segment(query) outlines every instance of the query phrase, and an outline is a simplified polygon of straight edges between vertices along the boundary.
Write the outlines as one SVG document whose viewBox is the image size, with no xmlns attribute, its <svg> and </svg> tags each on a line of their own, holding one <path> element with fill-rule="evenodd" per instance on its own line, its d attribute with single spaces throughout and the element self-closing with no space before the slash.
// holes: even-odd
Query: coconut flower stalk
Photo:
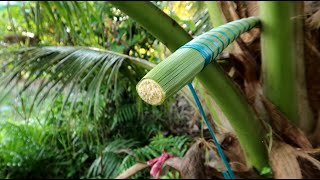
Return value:
<svg viewBox="0 0 320 180">
<path fill-rule="evenodd" d="M 152 105 L 160 105 L 169 97 L 176 93 L 189 82 L 207 65 L 213 60 L 231 43 L 243 33 L 251 29 L 259 23 L 259 19 L 256 17 L 251 17 L 233 21 L 231 22 L 213 29 L 199 36 L 181 47 L 146 74 L 138 84 L 136 88 L 139 95 L 144 101 Z"/>
<path fill-rule="evenodd" d="M 212 62 L 195 76 L 203 86 L 208 94 L 212 97 L 222 111 L 226 116 L 233 128 L 245 153 L 247 162 L 259 171 L 262 171 L 265 167 L 269 167 L 268 158 L 266 147 L 266 131 L 258 118 L 248 103 L 243 95 L 222 69 L 216 62 Z M 169 16 L 151 2 L 143 1 L 136 2 L 128 1 L 110 1 L 113 5 L 129 16 L 134 19 L 165 45 L 173 52 L 177 51 L 182 46 L 192 40 L 191 36 Z M 197 59 L 193 59 L 195 63 Z M 243 24 L 247 24 L 244 21 Z"/>
</svg>

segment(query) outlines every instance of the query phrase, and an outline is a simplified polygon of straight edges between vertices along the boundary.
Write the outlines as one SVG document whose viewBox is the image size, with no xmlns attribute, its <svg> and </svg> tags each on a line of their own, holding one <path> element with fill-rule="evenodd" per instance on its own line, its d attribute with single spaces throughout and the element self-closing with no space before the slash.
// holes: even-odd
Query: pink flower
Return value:
<svg viewBox="0 0 320 180">
<path fill-rule="evenodd" d="M 154 159 L 148 161 L 147 164 L 150 166 L 152 166 L 150 173 L 151 176 L 156 177 L 158 178 L 160 175 L 162 168 L 163 165 L 167 159 L 174 157 L 173 155 L 165 153 L 164 151 L 160 156 Z"/>
</svg>

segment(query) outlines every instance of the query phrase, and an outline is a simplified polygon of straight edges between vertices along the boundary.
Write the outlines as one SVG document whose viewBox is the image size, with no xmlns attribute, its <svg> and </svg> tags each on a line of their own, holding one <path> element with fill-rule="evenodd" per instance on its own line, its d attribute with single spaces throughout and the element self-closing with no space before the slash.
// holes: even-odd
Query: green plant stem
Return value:
<svg viewBox="0 0 320 180">
<path fill-rule="evenodd" d="M 221 8 L 218 3 L 217 1 L 205 1 L 205 5 L 207 6 L 210 19 L 211 23 L 213 27 L 217 27 L 222 25 L 226 23 L 228 21 L 225 21 L 224 14 L 222 12 Z M 230 52 L 232 51 L 234 47 L 233 43 L 232 43 L 223 51 Z"/>
<path fill-rule="evenodd" d="M 205 104 L 205 108 L 204 109 L 210 112 L 210 113 L 213 117 L 215 121 L 215 122 L 218 126 L 222 126 L 221 121 L 218 115 L 218 109 L 217 111 L 213 105 L 212 106 L 210 99 L 211 101 L 211 97 L 207 94 L 206 95 L 206 90 L 198 80 L 199 79 L 195 79 L 194 82 L 194 87 L 197 88 L 203 99 Z"/>
<path fill-rule="evenodd" d="M 260 4 L 260 14 L 262 25 L 261 43 L 262 53 L 262 63 L 264 88 L 264 92 L 268 99 L 278 107 L 288 118 L 292 122 L 297 125 L 299 121 L 296 91 L 295 63 L 294 34 L 294 27 L 292 18 L 294 10 L 294 2 L 261 1 Z"/>
<path fill-rule="evenodd" d="M 179 47 L 192 39 L 192 36 L 186 33 L 184 29 L 180 27 L 178 23 L 171 18 L 166 14 L 162 12 L 162 10 L 157 7 L 150 2 L 139 1 L 135 2 L 125 1 L 108 1 L 115 6 L 134 19 L 138 22 L 145 28 L 154 36 L 158 38 L 165 46 L 173 52 Z M 166 30 L 166 27 L 174 27 L 169 29 Z M 167 34 L 163 37 L 164 32 Z"/>
<path fill-rule="evenodd" d="M 218 5 L 217 1 L 205 1 L 205 5 L 207 6 L 209 15 L 210 17 L 211 22 L 213 26 L 213 27 L 217 27 L 224 24 L 225 23 L 223 17 L 220 7 Z"/>
<path fill-rule="evenodd" d="M 204 2 L 207 7 L 210 19 L 210 21 L 213 27 L 217 27 L 221 25 L 225 24 L 224 18 L 220 8 L 217 2 L 218 1 L 206 1 Z M 204 87 L 200 85 L 201 86 L 196 86 L 195 88 L 199 90 L 201 95 L 205 100 L 206 108 L 207 106 L 208 110 L 213 117 L 218 126 L 223 126 L 221 123 L 223 117 L 219 117 L 218 112 L 219 110 L 211 104 L 210 100 L 212 99 L 205 93 L 205 91 Z M 230 49 L 229 47 L 231 46 L 229 46 L 223 51 L 229 50 Z M 199 80 L 197 79 L 193 80 L 196 82 Z"/>
<path fill-rule="evenodd" d="M 219 106 L 230 122 L 236 133 L 243 148 L 246 153 L 247 157 L 253 166 L 260 170 L 265 166 L 267 166 L 267 159 L 266 150 L 264 145 L 266 132 L 262 126 L 260 120 L 256 116 L 252 109 L 248 104 L 244 96 L 234 84 L 230 78 L 216 78 L 213 83 L 202 83 L 209 93 Z M 200 82 L 213 82 L 212 77 L 218 76 L 222 71 L 221 67 L 215 62 L 210 64 L 201 72 L 201 76 L 197 76 Z"/>
<path fill-rule="evenodd" d="M 230 121 L 231 124 L 235 130 L 239 139 L 241 145 L 244 150 L 248 160 L 252 165 L 260 171 L 265 167 L 268 166 L 267 152 L 264 143 L 266 133 L 253 111 L 243 96 L 219 66 L 217 63 L 211 63 L 203 70 L 197 76 L 201 83 L 206 87 L 208 92 L 214 99 Z M 180 27 L 177 23 L 150 2 L 111 1 L 112 4 L 128 15 L 139 23 L 168 47 L 173 52 L 181 46 L 192 40 L 192 37 Z"/>
</svg>

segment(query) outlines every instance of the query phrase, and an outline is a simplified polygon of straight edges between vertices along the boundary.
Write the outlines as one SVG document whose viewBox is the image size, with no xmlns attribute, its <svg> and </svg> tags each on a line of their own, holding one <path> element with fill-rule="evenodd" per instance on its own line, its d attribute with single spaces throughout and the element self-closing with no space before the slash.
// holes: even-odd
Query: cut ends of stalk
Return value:
<svg viewBox="0 0 320 180">
<path fill-rule="evenodd" d="M 137 84 L 136 88 L 139 95 L 144 101 L 152 105 L 158 105 L 162 104 L 165 99 L 165 93 L 160 85 L 155 81 L 151 79 L 143 79 Z"/>
<path fill-rule="evenodd" d="M 242 33 L 254 27 L 260 20 L 256 17 L 251 17 L 231 22 L 218 27 L 197 37 L 181 47 L 163 61 L 156 66 L 145 75 L 141 82 L 138 83 L 137 90 L 140 97 L 146 102 L 152 105 L 159 105 L 163 103 L 165 99 L 176 93 L 184 86 L 188 83 L 208 64 L 214 59 L 233 41 Z"/>
</svg>

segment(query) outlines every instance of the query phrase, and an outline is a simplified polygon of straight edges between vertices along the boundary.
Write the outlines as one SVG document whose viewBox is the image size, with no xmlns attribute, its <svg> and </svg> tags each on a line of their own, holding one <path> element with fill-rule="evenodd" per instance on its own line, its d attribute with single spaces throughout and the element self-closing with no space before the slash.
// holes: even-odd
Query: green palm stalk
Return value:
<svg viewBox="0 0 320 180">
<path fill-rule="evenodd" d="M 264 93 L 293 123 L 298 124 L 298 114 L 296 94 L 294 64 L 295 66 L 294 57 L 294 27 L 291 18 L 293 14 L 294 6 L 293 2 L 280 2 L 272 1 L 260 2 L 260 6 L 261 12 L 260 12 L 262 24 L 263 25 L 261 37 L 262 57 L 263 76 L 264 86 Z"/>
<path fill-rule="evenodd" d="M 264 84 L 264 92 L 269 99 L 285 114 L 292 123 L 300 127 L 307 133 L 311 131 L 314 126 L 314 123 L 312 119 L 312 113 L 308 105 L 306 88 L 305 84 L 303 46 L 303 24 L 301 16 L 303 7 L 303 2 L 287 2 L 268 1 L 264 2 L 260 2 L 260 15 L 262 23 L 261 45 L 262 51 L 262 72 Z"/>
<path fill-rule="evenodd" d="M 268 166 L 267 152 L 265 146 L 265 141 L 266 133 L 260 122 L 252 109 L 248 104 L 244 96 L 223 71 L 216 62 L 212 62 L 196 75 L 209 94 L 216 102 L 228 119 L 236 132 L 242 147 L 250 164 L 260 171 L 265 167 Z M 128 15 L 139 23 L 169 48 L 173 52 L 177 50 L 178 48 L 192 40 L 192 37 L 186 32 L 171 18 L 150 2 L 111 1 L 112 4 Z"/>
<path fill-rule="evenodd" d="M 196 76 L 210 61 L 214 59 L 234 40 L 242 33 L 249 30 L 255 26 L 259 21 L 257 17 L 251 17 L 231 22 L 213 29 L 209 32 L 205 33 L 181 47 L 166 59 L 160 63 L 148 73 L 143 78 L 137 85 L 137 90 L 141 98 L 148 103 L 154 105 L 158 105 L 163 103 L 165 99 L 176 93 Z"/>
<path fill-rule="evenodd" d="M 223 19 L 223 15 L 220 8 L 219 7 L 217 1 L 205 1 L 205 5 L 207 6 L 209 15 L 211 20 L 211 22 L 213 26 L 213 27 L 217 27 L 224 24 L 225 23 Z"/>
</svg>

